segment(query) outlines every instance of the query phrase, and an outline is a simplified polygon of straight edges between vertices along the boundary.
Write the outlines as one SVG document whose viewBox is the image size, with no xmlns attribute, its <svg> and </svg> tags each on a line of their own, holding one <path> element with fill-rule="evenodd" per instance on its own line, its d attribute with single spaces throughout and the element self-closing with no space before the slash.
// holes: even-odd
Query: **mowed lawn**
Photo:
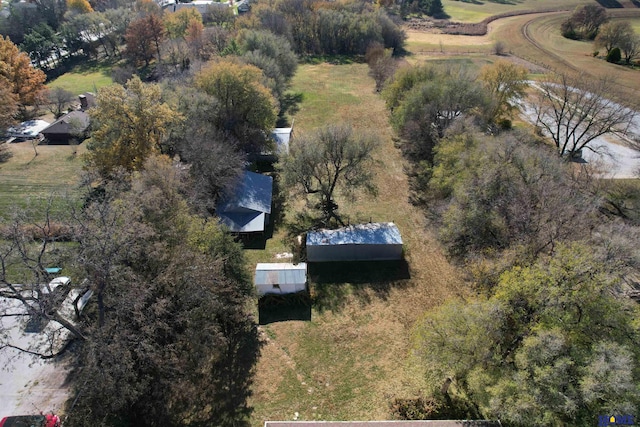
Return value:
<svg viewBox="0 0 640 427">
<path fill-rule="evenodd" d="M 51 197 L 58 200 L 55 207 L 62 207 L 65 203 L 60 201 L 65 195 L 73 193 L 77 190 L 79 176 L 83 163 L 81 156 L 85 151 L 84 143 L 76 147 L 68 146 L 52 146 L 42 145 L 36 147 L 38 155 L 36 156 L 31 142 L 9 143 L 9 149 L 14 155 L 8 162 L 0 164 L 0 212 L 8 213 L 15 208 L 29 207 L 41 212 L 48 201 Z M 72 153 L 77 150 L 76 155 Z"/>
<path fill-rule="evenodd" d="M 87 92 L 96 92 L 100 88 L 109 85 L 113 83 L 111 76 L 111 66 L 106 64 L 101 64 L 88 63 L 79 66 L 57 78 L 47 82 L 47 87 L 52 88 L 59 87 L 69 91 L 74 94 L 81 94 Z"/>
<path fill-rule="evenodd" d="M 299 420 L 380 420 L 389 418 L 389 403 L 395 397 L 416 397 L 425 387 L 419 362 L 413 358 L 411 340 L 413 327 L 424 311 L 450 297 L 466 293 L 463 282 L 444 256 L 434 236 L 427 231 L 422 214 L 408 202 L 408 187 L 402 159 L 394 145 L 383 100 L 373 92 L 375 82 L 367 76 L 367 66 L 362 64 L 335 65 L 325 63 L 314 65 L 301 65 L 294 80 L 293 90 L 302 93 L 304 98 L 295 119 L 295 137 L 323 125 L 344 122 L 351 123 L 355 128 L 376 133 L 384 143 L 375 155 L 379 161 L 377 180 L 379 193 L 376 199 L 364 198 L 353 201 L 338 200 L 342 212 L 354 223 L 360 221 L 394 221 L 402 233 L 405 245 L 406 265 L 388 267 L 383 263 L 352 263 L 348 265 L 329 264 L 310 269 L 310 290 L 314 299 L 310 319 L 276 322 L 261 326 L 262 336 L 267 341 L 262 350 L 250 403 L 254 409 L 251 425 L 262 426 L 265 420 L 292 420 L 297 412 Z M 274 255 L 285 248 L 283 227 L 268 241 L 265 249 L 248 251 L 251 261 L 276 262 Z M 302 204 L 297 200 L 288 200 L 287 218 L 291 219 L 293 210 Z"/>
</svg>

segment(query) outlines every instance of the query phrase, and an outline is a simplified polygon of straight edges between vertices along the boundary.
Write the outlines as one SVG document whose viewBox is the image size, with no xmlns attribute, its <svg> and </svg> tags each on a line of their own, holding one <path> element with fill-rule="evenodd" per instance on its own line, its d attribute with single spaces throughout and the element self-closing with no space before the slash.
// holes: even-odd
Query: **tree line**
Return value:
<svg viewBox="0 0 640 427">
<path fill-rule="evenodd" d="M 427 312 L 415 329 L 415 351 L 423 362 L 430 391 L 391 403 L 393 416 L 414 419 L 499 419 L 508 426 L 535 426 L 594 423 L 601 414 L 634 414 L 640 403 L 637 373 L 638 305 L 627 296 L 637 287 L 633 280 L 640 266 L 637 250 L 640 220 L 639 211 L 622 200 L 616 184 L 606 185 L 589 166 L 577 167 L 569 154 L 588 149 L 593 138 L 629 124 L 636 113 L 607 99 L 611 82 L 588 80 L 583 77 L 555 76 L 533 88 L 527 82 L 527 70 L 506 61 L 497 61 L 475 73 L 461 67 L 432 65 L 404 66 L 384 81 L 382 90 L 400 146 L 410 165 L 413 201 L 422 206 L 448 255 L 463 269 L 474 295 L 464 300 L 455 299 Z M 530 113 L 536 118 L 537 131 L 520 126 L 512 129 L 511 123 L 527 90 Z M 621 197 L 638 197 L 637 188 Z"/>
<path fill-rule="evenodd" d="M 248 308 L 255 295 L 240 245 L 219 225 L 214 216 L 217 199 L 235 187 L 250 155 L 270 149 L 269 133 L 275 125 L 288 85 L 297 65 L 297 57 L 286 40 L 265 30 L 245 29 L 235 34 L 224 57 L 217 51 L 196 67 L 167 63 L 175 68 L 161 84 L 143 82 L 135 73 L 117 84 L 97 90 L 96 107 L 90 111 L 92 125 L 79 198 L 70 200 L 63 214 L 44 208 L 32 216 L 24 212 L 4 213 L 0 254 L 1 296 L 18 301 L 30 319 L 42 324 L 55 323 L 72 335 L 70 348 L 78 369 L 72 387 L 77 398 L 66 425 L 156 425 L 159 420 L 168 425 L 246 425 L 251 411 L 247 403 L 253 371 L 261 345 L 255 320 Z M 83 291 L 93 291 L 93 303 L 78 317 L 67 319 L 57 311 L 64 294 L 45 292 L 39 287 L 50 279 L 45 267 L 61 264 L 72 278 L 87 278 L 74 286 Z M 1 86 L 11 90 L 7 105 L 7 124 L 17 118 L 17 107 L 33 108 L 31 98 L 18 103 L 21 94 L 40 94 L 45 77 L 9 39 L 3 39 L 2 48 L 21 63 L 16 85 Z M 163 23 L 163 31 L 183 40 L 196 37 L 203 29 L 196 16 L 184 12 Z M 47 345 L 20 349 L 49 358 L 60 352 L 55 340 L 61 328 L 56 328 Z M 38 77 L 37 89 L 21 90 L 31 75 Z M 153 23 L 159 17 L 153 9 L 137 18 Z M 155 50 L 153 60 L 164 64 L 165 52 L 159 41 L 160 57 Z M 2 346 L 14 345 L 3 336 Z"/>
<path fill-rule="evenodd" d="M 611 20 L 604 7 L 597 5 L 586 5 L 577 7 L 574 11 L 561 25 L 561 32 L 565 38 L 580 40 L 593 40 L 596 49 L 605 48 L 607 62 L 618 63 L 624 58 L 626 64 L 630 64 L 632 60 L 640 53 L 640 36 L 636 34 L 630 22 L 622 20 Z M 598 56 L 600 51 L 595 51 L 593 56 Z"/>
</svg>

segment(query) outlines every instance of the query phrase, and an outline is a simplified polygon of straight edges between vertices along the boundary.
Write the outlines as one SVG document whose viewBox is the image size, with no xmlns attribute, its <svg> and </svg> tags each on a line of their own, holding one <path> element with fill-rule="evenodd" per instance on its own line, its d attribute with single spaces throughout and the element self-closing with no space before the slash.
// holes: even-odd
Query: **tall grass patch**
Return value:
<svg viewBox="0 0 640 427">
<path fill-rule="evenodd" d="M 447 261 L 435 239 L 426 229 L 423 215 L 410 204 L 407 179 L 403 168 L 404 162 L 395 146 L 384 102 L 374 91 L 375 85 L 365 64 L 321 64 L 302 64 L 293 80 L 293 91 L 303 93 L 303 100 L 296 116 L 293 144 L 297 135 L 327 124 L 349 122 L 357 129 L 371 132 L 381 137 L 382 143 L 376 154 L 378 196 L 352 200 L 338 199 L 339 211 L 347 222 L 395 221 L 403 235 L 406 259 L 401 264 L 360 263 L 309 265 L 311 319 L 269 323 L 260 327 L 265 343 L 257 369 L 250 403 L 254 409 L 251 425 L 262 426 L 265 420 L 370 420 L 389 419 L 389 404 L 394 397 L 414 397 L 425 386 L 420 365 L 411 355 L 411 335 L 414 324 L 426 309 L 452 296 L 466 293 L 456 271 Z M 264 251 L 251 251 L 252 261 L 271 261 L 271 247 L 278 247 L 279 243 L 267 241 Z M 286 220 L 291 221 L 295 212 L 305 204 L 298 200 L 288 200 Z M 276 233 L 271 240 L 281 238 Z"/>
</svg>

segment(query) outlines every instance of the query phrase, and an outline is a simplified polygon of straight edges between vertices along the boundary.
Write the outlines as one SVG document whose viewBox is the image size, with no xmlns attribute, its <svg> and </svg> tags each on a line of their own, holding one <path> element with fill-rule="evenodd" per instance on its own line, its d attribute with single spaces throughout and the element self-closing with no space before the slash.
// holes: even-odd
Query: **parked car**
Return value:
<svg viewBox="0 0 640 427">
<path fill-rule="evenodd" d="M 60 418 L 54 414 L 50 413 L 45 415 L 31 415 L 11 416 L 3 418 L 0 422 L 0 427 L 60 427 Z"/>
</svg>

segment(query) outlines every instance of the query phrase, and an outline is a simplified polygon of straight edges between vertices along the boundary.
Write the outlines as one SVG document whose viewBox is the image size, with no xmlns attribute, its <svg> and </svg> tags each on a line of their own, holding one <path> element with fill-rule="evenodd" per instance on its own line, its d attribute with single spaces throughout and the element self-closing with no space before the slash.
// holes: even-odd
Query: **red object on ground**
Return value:
<svg viewBox="0 0 640 427">
<path fill-rule="evenodd" d="M 45 416 L 46 422 L 45 427 L 60 427 L 60 419 L 57 415 L 50 413 L 52 414 L 46 414 Z"/>
</svg>

